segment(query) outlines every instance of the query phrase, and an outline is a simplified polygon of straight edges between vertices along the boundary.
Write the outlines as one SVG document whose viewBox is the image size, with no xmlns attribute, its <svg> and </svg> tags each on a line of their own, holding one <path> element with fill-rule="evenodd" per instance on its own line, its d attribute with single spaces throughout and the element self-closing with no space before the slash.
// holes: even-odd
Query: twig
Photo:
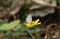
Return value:
<svg viewBox="0 0 60 39">
<path fill-rule="evenodd" d="M 58 24 L 54 23 L 53 24 L 49 24 L 46 29 L 46 30 L 50 30 L 48 29 L 53 25 L 57 26 L 56 25 Z"/>
</svg>

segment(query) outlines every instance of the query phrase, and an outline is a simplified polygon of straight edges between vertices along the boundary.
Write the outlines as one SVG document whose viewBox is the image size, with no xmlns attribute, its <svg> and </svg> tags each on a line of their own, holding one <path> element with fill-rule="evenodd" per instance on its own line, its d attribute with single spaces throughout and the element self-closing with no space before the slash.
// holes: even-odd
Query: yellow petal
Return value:
<svg viewBox="0 0 60 39">
<path fill-rule="evenodd" d="M 27 24 L 24 25 L 29 26 L 31 25 L 27 23 Z"/>
<path fill-rule="evenodd" d="M 42 23 L 40 22 L 39 22 L 38 25 Z"/>
<path fill-rule="evenodd" d="M 34 21 L 37 22 L 35 23 L 39 22 L 39 19 L 38 19 Z"/>
<path fill-rule="evenodd" d="M 29 23 L 24 24 L 28 27 L 33 27 L 42 23 L 38 21 L 40 20 L 38 19 Z M 38 22 L 39 22 L 39 23 L 38 24 Z"/>
<path fill-rule="evenodd" d="M 35 25 L 31 23 L 29 23 L 24 24 L 28 27 L 33 27 Z"/>
</svg>

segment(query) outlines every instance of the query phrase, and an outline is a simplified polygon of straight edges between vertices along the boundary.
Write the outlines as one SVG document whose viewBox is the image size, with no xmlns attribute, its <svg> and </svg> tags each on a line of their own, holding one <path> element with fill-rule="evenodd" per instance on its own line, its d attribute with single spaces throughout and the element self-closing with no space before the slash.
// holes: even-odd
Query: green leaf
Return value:
<svg viewBox="0 0 60 39">
<path fill-rule="evenodd" d="M 41 29 L 36 27 L 35 29 L 31 29 L 31 31 L 30 29 L 31 33 L 40 32 L 41 30 Z M 36 30 L 36 31 L 35 32 L 35 30 Z"/>
<path fill-rule="evenodd" d="M 10 3 L 11 2 L 14 0 L 5 0 Z"/>
<path fill-rule="evenodd" d="M 26 31 L 25 26 L 25 22 L 22 22 L 21 25 L 21 27 L 17 30 L 22 31 L 24 31 L 22 32 Z"/>
<path fill-rule="evenodd" d="M 58 3 L 60 3 L 60 0 L 57 0 Z"/>
<path fill-rule="evenodd" d="M 0 26 L 4 24 L 5 23 L 0 22 Z"/>
<path fill-rule="evenodd" d="M 3 24 L 0 28 L 0 30 L 6 30 L 4 31 L 9 30 L 10 30 L 14 28 L 19 24 L 19 20 L 15 20 L 15 21 L 8 23 Z"/>
<path fill-rule="evenodd" d="M 20 24 L 16 26 L 16 29 L 20 29 L 21 25 L 22 24 Z"/>
<path fill-rule="evenodd" d="M 13 32 L 13 37 L 17 37 L 21 35 L 27 35 L 27 33 L 25 32 L 15 32 L 14 34 Z"/>
<path fill-rule="evenodd" d="M 11 37 L 11 31 L 8 31 L 4 34 L 8 37 Z"/>
<path fill-rule="evenodd" d="M 20 31 L 24 31 L 22 32 L 26 31 L 25 27 L 21 26 L 19 30 Z"/>
</svg>

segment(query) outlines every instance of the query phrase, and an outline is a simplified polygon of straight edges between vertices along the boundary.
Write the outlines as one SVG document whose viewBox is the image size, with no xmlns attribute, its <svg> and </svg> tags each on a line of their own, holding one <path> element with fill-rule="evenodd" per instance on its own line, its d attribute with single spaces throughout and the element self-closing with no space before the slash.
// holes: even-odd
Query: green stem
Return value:
<svg viewBox="0 0 60 39">
<path fill-rule="evenodd" d="M 32 34 L 28 28 L 26 28 L 27 31 L 32 38 L 32 39 L 36 39 L 35 38 Z"/>
<path fill-rule="evenodd" d="M 37 32 L 36 31 L 35 26 L 34 28 L 36 37 L 38 38 L 36 39 L 40 39 Z"/>
</svg>

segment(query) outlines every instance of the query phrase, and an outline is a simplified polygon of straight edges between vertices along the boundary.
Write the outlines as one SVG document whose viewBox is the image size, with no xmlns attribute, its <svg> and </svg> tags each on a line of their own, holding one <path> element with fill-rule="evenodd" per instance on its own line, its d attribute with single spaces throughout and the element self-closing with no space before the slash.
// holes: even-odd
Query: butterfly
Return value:
<svg viewBox="0 0 60 39">
<path fill-rule="evenodd" d="M 32 15 L 30 14 L 28 14 L 26 18 L 26 22 L 32 22 Z"/>
</svg>

